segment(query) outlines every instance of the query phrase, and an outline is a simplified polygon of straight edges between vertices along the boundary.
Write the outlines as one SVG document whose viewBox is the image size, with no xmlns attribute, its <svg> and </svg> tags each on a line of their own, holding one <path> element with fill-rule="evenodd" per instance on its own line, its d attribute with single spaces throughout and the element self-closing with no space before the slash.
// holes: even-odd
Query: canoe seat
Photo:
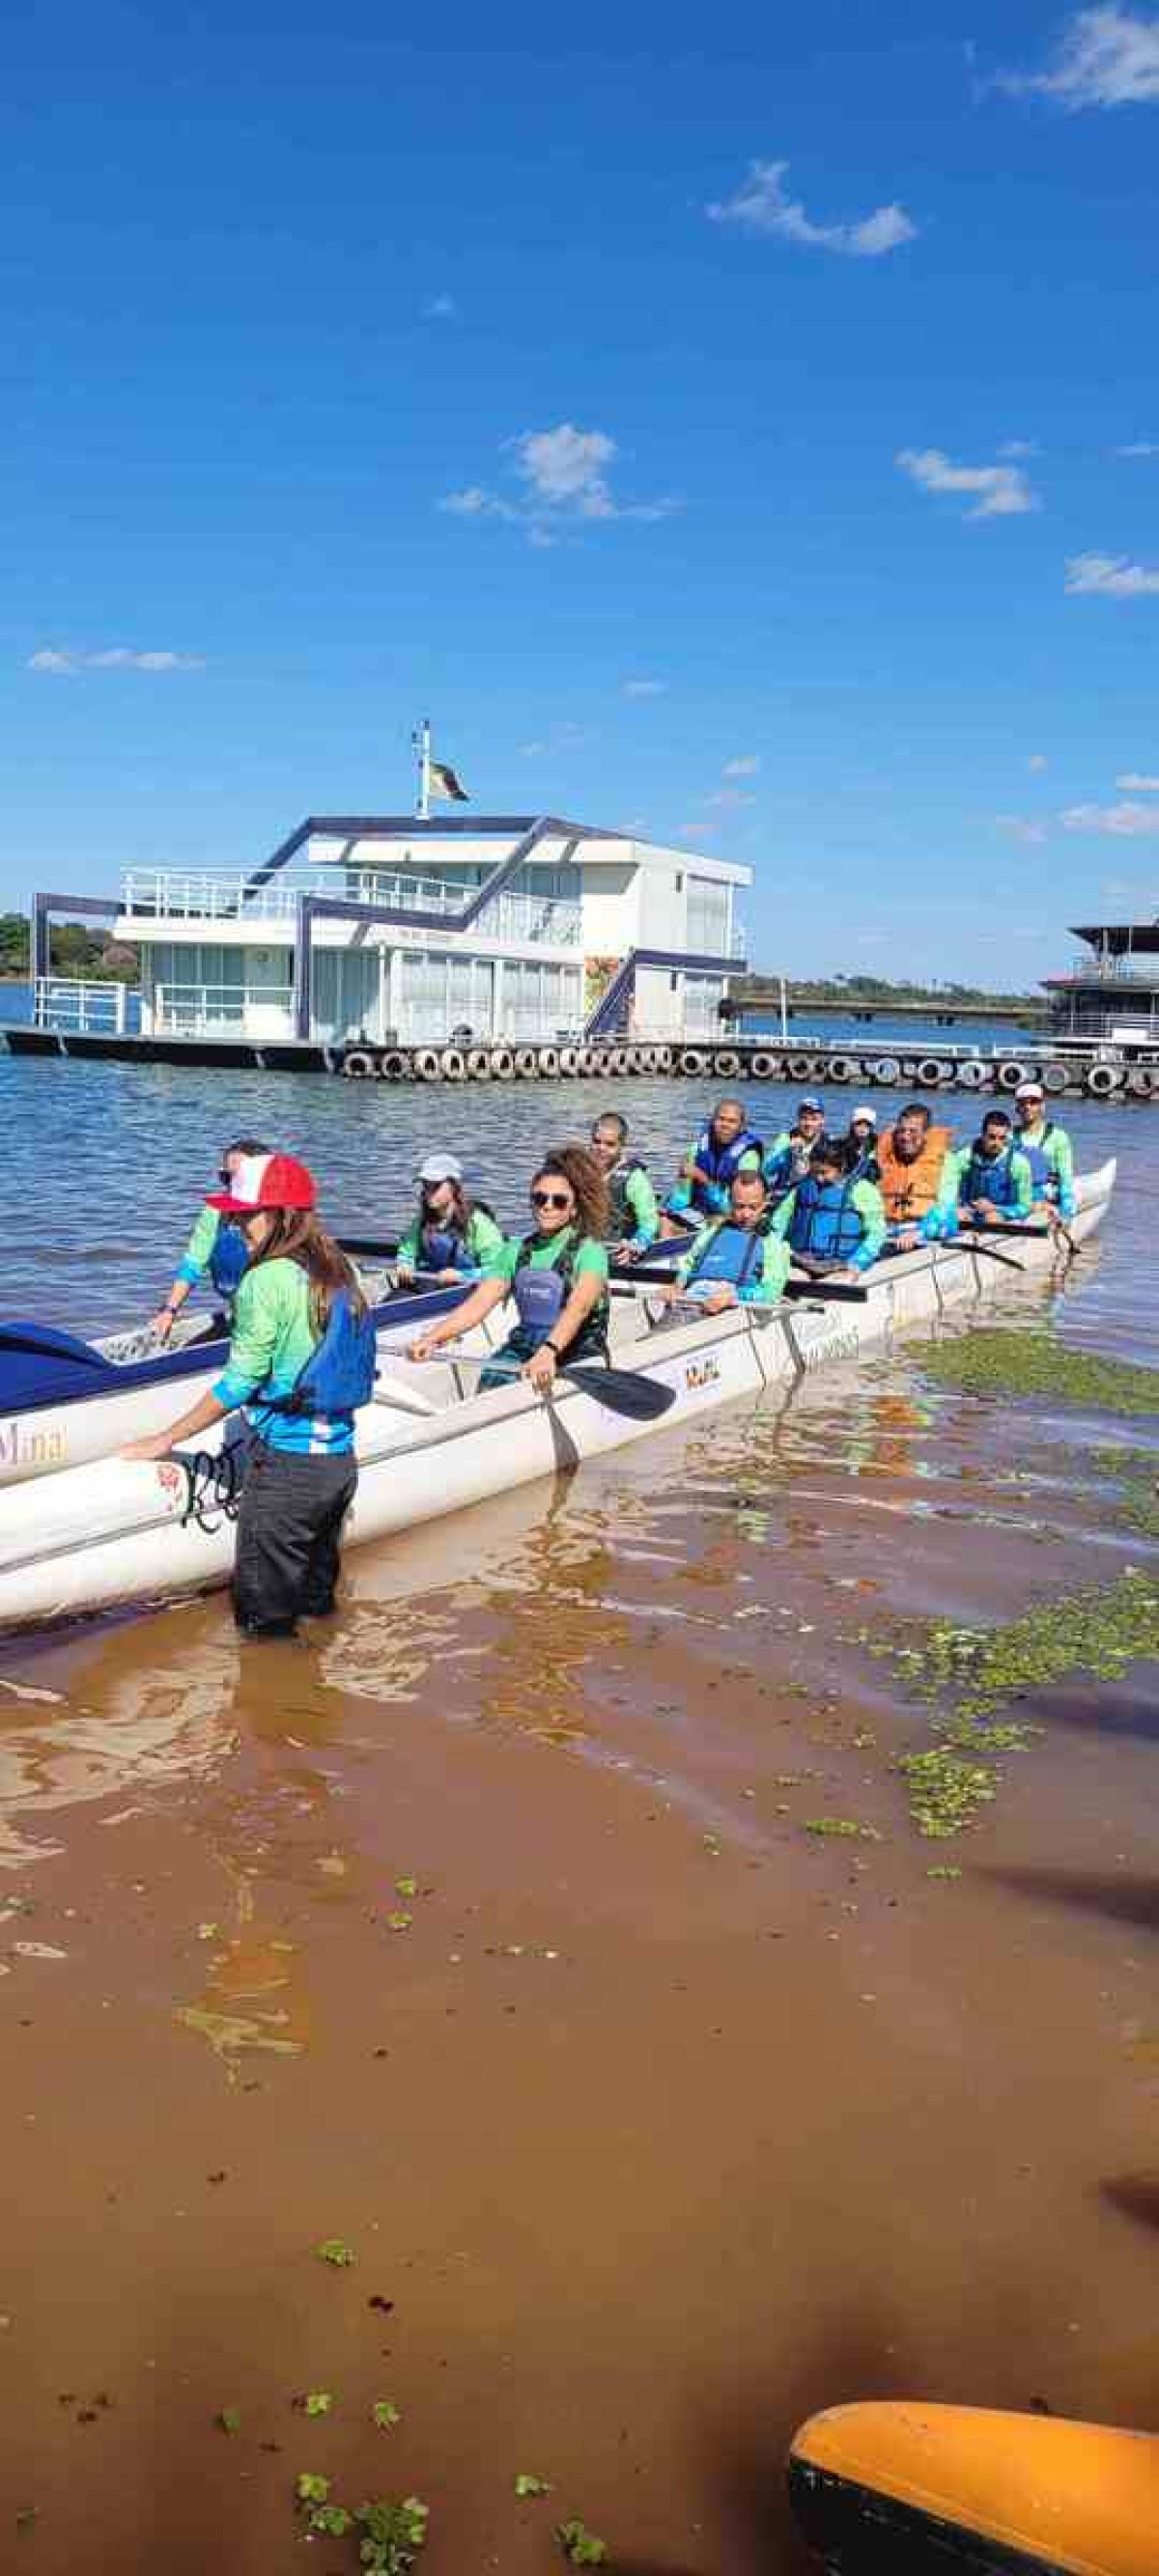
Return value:
<svg viewBox="0 0 1159 2576">
<path fill-rule="evenodd" d="M 1159 2560 L 1159 2436 L 1062 2419 L 911 2402 L 880 2402 L 840 2406 L 810 2419 L 794 2438 L 789 2459 L 790 2495 L 804 2537 L 823 2565 L 848 2576 L 926 2576 L 931 2569 L 968 2576 L 1154 2576 Z"/>
</svg>

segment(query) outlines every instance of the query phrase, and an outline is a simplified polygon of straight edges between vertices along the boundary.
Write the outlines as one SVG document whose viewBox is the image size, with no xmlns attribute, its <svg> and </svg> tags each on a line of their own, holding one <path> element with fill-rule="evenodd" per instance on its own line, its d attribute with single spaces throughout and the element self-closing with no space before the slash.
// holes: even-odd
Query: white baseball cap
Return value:
<svg viewBox="0 0 1159 2576">
<path fill-rule="evenodd" d="M 852 1109 L 850 1121 L 851 1125 L 859 1120 L 877 1125 L 877 1112 L 874 1105 L 862 1102 L 858 1104 Z"/>
<path fill-rule="evenodd" d="M 457 1158 L 445 1151 L 430 1154 L 419 1167 L 415 1176 L 420 1183 L 434 1185 L 446 1181 L 461 1182 L 463 1177 L 463 1167 Z"/>
<path fill-rule="evenodd" d="M 1015 1100 L 1041 1099 L 1045 1097 L 1044 1088 L 1040 1081 L 1033 1079 L 1028 1079 L 1017 1086 L 1014 1094 Z"/>
</svg>

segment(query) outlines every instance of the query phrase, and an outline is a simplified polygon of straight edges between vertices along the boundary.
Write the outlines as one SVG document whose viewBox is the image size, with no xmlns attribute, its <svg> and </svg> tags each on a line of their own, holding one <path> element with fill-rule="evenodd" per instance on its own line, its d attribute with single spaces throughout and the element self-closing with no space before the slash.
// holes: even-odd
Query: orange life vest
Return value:
<svg viewBox="0 0 1159 2576">
<path fill-rule="evenodd" d="M 917 1158 L 904 1163 L 895 1151 L 894 1130 L 889 1130 L 877 1145 L 876 1151 L 880 1172 L 880 1188 L 887 1220 L 891 1224 L 916 1222 L 926 1215 L 937 1199 L 945 1157 L 950 1144 L 950 1129 L 931 1125 Z"/>
</svg>

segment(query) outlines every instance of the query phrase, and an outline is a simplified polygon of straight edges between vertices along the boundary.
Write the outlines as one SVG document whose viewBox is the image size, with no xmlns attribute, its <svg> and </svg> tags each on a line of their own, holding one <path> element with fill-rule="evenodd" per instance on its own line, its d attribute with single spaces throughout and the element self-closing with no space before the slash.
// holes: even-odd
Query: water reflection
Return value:
<svg viewBox="0 0 1159 2576">
<path fill-rule="evenodd" d="M 134 1801 L 129 1809 L 101 1820 L 110 1826 L 138 1809 L 149 1793 L 215 1777 L 236 1743 L 231 1714 L 239 1668 L 238 1644 L 231 1629 L 199 1612 L 178 1665 L 157 1655 L 156 1630 L 107 1635 L 59 1692 L 31 1686 L 38 1713 L 30 1714 L 29 1685 L 20 1684 L 21 1697 L 0 1696 L 0 1866 L 12 1870 L 62 1854 L 65 1818 L 113 1796 Z"/>
</svg>

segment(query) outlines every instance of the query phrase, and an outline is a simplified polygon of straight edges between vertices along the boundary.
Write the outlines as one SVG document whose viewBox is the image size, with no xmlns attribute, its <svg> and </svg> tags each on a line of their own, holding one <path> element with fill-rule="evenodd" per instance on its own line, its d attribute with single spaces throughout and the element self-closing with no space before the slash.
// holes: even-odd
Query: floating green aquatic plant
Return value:
<svg viewBox="0 0 1159 2576">
<path fill-rule="evenodd" d="M 996 1793 L 996 1775 L 982 1764 L 968 1762 L 948 1746 L 939 1746 L 901 1758 L 897 1766 L 909 1789 L 909 1811 L 922 1837 L 941 1839 L 953 1837 L 973 1821 L 981 1806 L 992 1801 Z"/>
<path fill-rule="evenodd" d="M 825 1816 L 804 1821 L 804 1830 L 816 1836 L 833 1838 L 860 1839 L 877 1842 L 882 1839 L 880 1833 L 875 1829 L 848 1818 Z"/>
<path fill-rule="evenodd" d="M 970 1394 L 1045 1396 L 1124 1416 L 1159 1414 L 1159 1371 L 1073 1348 L 1041 1330 L 976 1329 L 921 1349 L 919 1363 L 923 1373 Z"/>
<path fill-rule="evenodd" d="M 356 2259 L 353 2248 L 340 2238 L 329 2238 L 321 2242 L 315 2250 L 319 2258 L 334 2267 L 340 2268 L 352 2265 Z"/>
<path fill-rule="evenodd" d="M 362 2565 L 376 2576 L 407 2576 L 426 2540 L 429 2508 L 420 2498 L 412 2496 L 395 2503 L 380 2500 L 359 2506 L 353 2518 L 363 2532 L 359 2553 Z"/>
<path fill-rule="evenodd" d="M 547 2496 L 551 2491 L 550 2483 L 534 2473 L 516 2473 L 514 2481 L 514 2490 L 516 2497 L 522 2500 L 541 2498 Z"/>
<path fill-rule="evenodd" d="M 1036 1605 L 1013 1621 L 987 1630 L 933 1622 L 922 1648 L 869 1639 L 870 1652 L 895 1662 L 918 1696 L 933 1703 L 951 1689 L 962 1717 L 985 1718 L 1004 1704 L 1083 1670 L 1104 1680 L 1117 1680 L 1132 1661 L 1159 1656 L 1159 1581 L 1138 1568 L 1127 1568 L 1115 1581 Z M 1012 1749 L 998 1742 L 991 1730 L 992 1749 Z"/>
<path fill-rule="evenodd" d="M 608 2561 L 607 2545 L 599 2536 L 589 2531 L 581 2519 L 572 2518 L 557 2527 L 556 2535 L 565 2558 L 575 2567 L 591 2567 L 603 2565 Z"/>
<path fill-rule="evenodd" d="M 379 2430 L 395 2429 L 402 2421 L 400 2411 L 391 2401 L 381 2399 L 374 2402 L 371 2409 L 372 2420 Z"/>
</svg>

